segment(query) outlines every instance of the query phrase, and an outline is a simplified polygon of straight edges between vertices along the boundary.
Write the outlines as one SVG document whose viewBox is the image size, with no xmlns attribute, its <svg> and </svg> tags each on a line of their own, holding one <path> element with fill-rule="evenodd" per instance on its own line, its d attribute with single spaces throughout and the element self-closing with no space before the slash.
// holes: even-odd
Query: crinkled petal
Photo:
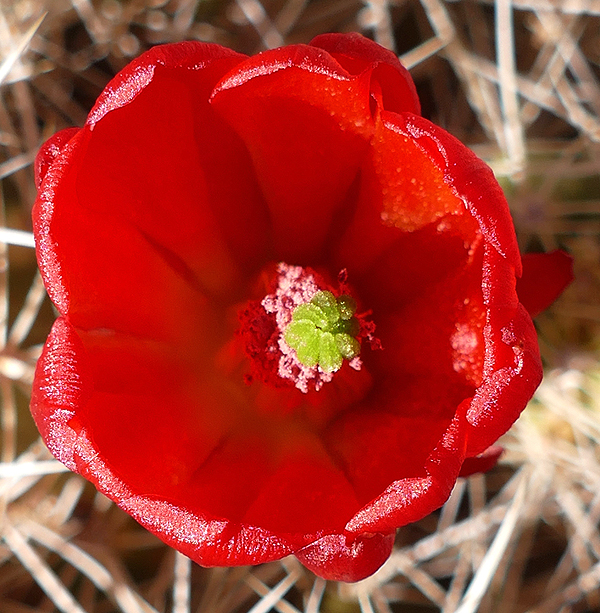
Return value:
<svg viewBox="0 0 600 613">
<path fill-rule="evenodd" d="M 180 43 L 155 46 L 131 62 L 110 81 L 98 98 L 88 117 L 86 124 L 92 126 L 110 112 L 131 103 L 137 96 L 153 79 L 156 67 L 160 66 L 170 69 L 180 69 L 198 71 L 202 71 L 212 64 L 221 60 L 239 62 L 247 56 L 216 44 L 188 41 Z"/>
<path fill-rule="evenodd" d="M 52 454 L 72 471 L 77 470 L 73 451 L 77 441 L 77 432 L 69 425 L 79 407 L 86 403 L 92 392 L 89 372 L 80 359 L 83 349 L 81 341 L 70 324 L 63 318 L 58 318 L 55 322 L 36 366 L 30 409 L 39 431 L 42 437 Z"/>
<path fill-rule="evenodd" d="M 467 424 L 465 418 L 465 411 L 468 405 L 468 400 L 459 406 L 453 419 L 441 436 L 438 443 L 423 463 L 422 476 L 411 476 L 393 482 L 378 496 L 357 513 L 346 525 L 346 530 L 350 533 L 357 534 L 379 532 L 385 533 L 420 519 L 444 504 L 450 494 L 458 475 L 466 453 Z"/>
<path fill-rule="evenodd" d="M 204 566 L 224 566 L 258 564 L 276 560 L 293 552 L 292 547 L 281 537 L 261 528 L 237 524 L 223 519 L 207 517 L 187 511 L 184 507 L 172 504 L 166 499 L 141 495 L 131 490 L 126 483 L 120 480 L 107 465 L 84 433 L 79 436 L 77 449 L 78 459 L 78 471 L 95 485 L 100 491 L 114 500 L 118 506 L 128 513 L 143 526 L 162 540 Z"/>
<path fill-rule="evenodd" d="M 426 477 L 425 463 L 447 428 L 454 409 L 450 402 L 445 402 L 446 416 L 440 416 L 440 407 L 436 407 L 437 415 L 429 416 L 425 414 L 429 407 L 426 402 L 432 398 L 424 398 L 420 416 L 405 404 L 403 397 L 405 391 L 404 386 L 398 385 L 389 390 L 387 394 L 379 393 L 371 402 L 362 404 L 355 410 L 339 419 L 328 429 L 326 439 L 329 450 L 336 458 L 354 489 L 362 507 L 380 495 L 391 483 L 411 478 L 418 479 Z"/>
<path fill-rule="evenodd" d="M 467 418 L 472 425 L 469 436 L 469 456 L 479 454 L 508 429 L 523 409 L 539 383 L 541 366 L 535 333 L 530 319 L 519 312 L 517 295 L 515 289 L 515 276 L 521 273 L 521 260 L 512 223 L 505 198 L 490 169 L 461 143 L 442 130 L 418 116 L 408 114 L 398 115 L 382 113 L 386 126 L 414 143 L 442 173 L 444 183 L 461 202 L 466 213 L 475 220 L 486 244 L 483 265 L 484 275 L 481 282 L 487 320 L 483 332 L 485 355 L 482 371 L 483 383 L 478 389 Z M 440 223 L 440 230 L 465 237 L 474 245 L 476 238 L 469 223 L 455 208 Z M 373 237 L 369 237 L 369 228 L 365 223 L 368 247 L 363 248 L 364 257 L 372 257 L 371 244 L 379 247 L 378 257 L 396 248 L 393 235 L 373 228 Z M 343 243 L 340 252 L 352 256 L 348 246 L 345 253 Z M 345 238 L 347 246 L 358 241 Z M 396 205 L 400 211 L 405 212 L 401 202 Z M 459 218 L 447 226 L 454 215 Z M 365 273 L 365 283 L 371 283 Z M 381 240 L 373 240 L 378 233 Z"/>
<path fill-rule="evenodd" d="M 188 436 L 195 431 L 190 427 L 169 428 L 170 421 L 181 420 L 188 407 L 198 413 L 200 405 L 189 406 L 182 393 L 171 409 L 160 401 L 175 394 L 160 395 L 160 384 L 152 383 L 146 394 L 159 393 L 154 403 L 140 404 L 140 396 L 123 381 L 130 395 L 118 395 L 124 389 L 119 383 L 109 380 L 96 355 L 89 356 L 95 341 L 86 333 L 79 333 L 62 317 L 55 324 L 37 365 L 31 405 L 35 421 L 51 452 L 70 469 L 81 474 L 146 528 L 199 563 L 207 566 L 218 565 L 254 564 L 278 559 L 292 552 L 292 547 L 283 539 L 266 530 L 212 517 L 180 504 L 170 502 L 168 479 L 172 480 L 170 492 L 175 495 L 183 488 L 177 487 L 176 478 L 182 478 L 187 468 L 184 464 L 200 452 L 198 445 L 188 445 Z M 165 364 L 160 360 L 152 368 L 153 377 L 164 378 L 174 375 L 180 381 L 181 376 L 164 368 Z M 115 345 L 111 351 L 104 348 L 104 359 L 118 359 L 118 349 Z M 138 351 L 146 364 L 136 366 L 138 373 L 151 367 L 148 355 Z M 129 360 L 135 352 L 130 347 L 122 359 Z M 88 418 L 98 402 L 98 411 L 93 419 Z M 156 429 L 153 440 L 148 440 L 152 427 Z M 220 414 L 212 408 L 208 413 L 213 416 Z M 106 411 L 116 411 L 120 415 L 110 416 Z"/>
<path fill-rule="evenodd" d="M 62 317 L 57 320 L 37 367 L 32 413 L 51 451 L 70 468 L 85 476 L 122 507 L 126 495 L 129 513 L 138 502 L 148 509 L 145 499 L 166 500 L 173 515 L 179 510 L 197 518 L 227 519 L 230 526 L 227 538 L 239 538 L 233 533 L 256 530 L 278 535 L 287 548 L 299 548 L 319 537 L 324 531 L 339 531 L 360 506 L 344 473 L 333 461 L 317 436 L 298 424 L 274 424 L 268 419 L 264 421 L 219 392 L 209 363 L 203 363 L 203 355 L 182 355 L 169 345 L 103 330 L 77 330 Z M 143 526 L 161 519 L 149 516 L 147 510 Z"/>
<path fill-rule="evenodd" d="M 334 534 L 325 536 L 295 553 L 296 557 L 309 569 L 319 576 L 328 580 L 335 581 L 355 582 L 363 579 L 374 573 L 389 557 L 392 551 L 394 540 L 394 534 L 386 534 L 376 533 L 357 536 L 350 536 L 339 534 Z"/>
<path fill-rule="evenodd" d="M 356 284 L 360 295 L 368 295 L 374 310 L 375 330 L 383 348 L 373 351 L 365 350 L 362 357 L 366 368 L 375 375 L 373 396 L 367 398 L 368 404 L 359 403 L 354 411 L 341 416 L 330 428 L 328 443 L 336 452 L 361 501 L 366 503 L 393 482 L 411 477 L 423 477 L 426 459 L 438 443 L 460 404 L 471 397 L 482 382 L 485 348 L 483 332 L 486 320 L 482 289 L 482 248 L 467 249 L 462 238 L 451 231 L 452 224 L 445 219 L 446 232 L 441 232 L 431 225 L 411 233 L 404 233 Z"/>
<path fill-rule="evenodd" d="M 371 88 L 375 96 L 381 97 L 383 106 L 386 110 L 398 113 L 408 112 L 420 115 L 420 103 L 413 80 L 409 72 L 400 62 L 394 53 L 371 40 L 357 33 L 342 34 L 338 33 L 328 33 L 317 36 L 311 41 L 310 45 L 323 49 L 329 53 L 351 74 L 359 74 L 365 71 L 372 71 L 371 81 Z"/>
<path fill-rule="evenodd" d="M 487 308 L 487 319 L 484 332 L 486 350 L 483 383 L 477 390 L 467 413 L 469 425 L 468 456 L 472 457 L 483 452 L 511 427 L 534 393 L 542 378 L 542 368 L 536 333 L 530 317 L 523 306 L 518 303 L 514 277 L 510 274 L 513 267 L 492 246 L 486 245 L 485 249 L 483 286 L 485 303 Z"/>
<path fill-rule="evenodd" d="M 62 150 L 75 134 L 79 133 L 79 128 L 66 128 L 56 133 L 44 143 L 36 155 L 35 164 L 35 179 L 36 187 L 39 191 L 42 182 L 48 171 L 51 165 Z"/>
<path fill-rule="evenodd" d="M 50 296 L 61 311 L 82 327 L 106 327 L 153 336 L 199 330 L 203 311 L 200 295 L 226 294 L 236 300 L 232 287 L 242 287 L 247 273 L 261 261 L 268 246 L 267 211 L 252 174 L 252 166 L 243 144 L 211 108 L 207 102 L 214 83 L 243 57 L 214 45 L 192 44 L 157 48 L 145 54 L 116 77 L 102 95 L 84 127 L 61 146 L 47 170 L 33 214 L 40 264 Z M 41 152 L 40 165 L 49 159 L 49 149 Z"/>
</svg>

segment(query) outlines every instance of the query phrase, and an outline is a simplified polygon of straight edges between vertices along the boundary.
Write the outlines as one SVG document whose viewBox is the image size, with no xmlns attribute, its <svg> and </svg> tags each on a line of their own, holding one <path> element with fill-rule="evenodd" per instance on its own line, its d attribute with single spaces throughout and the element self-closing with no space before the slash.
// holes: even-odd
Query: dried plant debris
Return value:
<svg viewBox="0 0 600 613">
<path fill-rule="evenodd" d="M 600 610 L 600 361 L 600 118 L 600 1 L 594 0 L 202 0 L 6 0 L 0 4 L 0 505 L 0 609 L 3 613 L 50 612 L 246 612 L 350 612 L 441 611 L 445 613 L 591 612 Z M 189 39 L 218 42 L 248 53 L 286 43 L 306 42 L 321 32 L 358 30 L 396 51 L 413 72 L 426 115 L 475 148 L 501 177 L 512 207 L 522 250 L 568 249 L 575 257 L 576 281 L 559 302 L 538 320 L 542 352 L 549 371 L 529 408 L 502 441 L 508 452 L 493 472 L 460 481 L 442 511 L 399 531 L 394 555 L 375 576 L 353 586 L 317 580 L 292 558 L 255 568 L 202 569 L 160 543 L 78 477 L 71 475 L 43 448 L 28 412 L 28 396 L 36 361 L 54 316 L 36 270 L 29 214 L 35 195 L 32 161 L 41 142 L 59 128 L 82 124 L 93 101 L 111 76 L 137 54 L 157 43 Z"/>
</svg>

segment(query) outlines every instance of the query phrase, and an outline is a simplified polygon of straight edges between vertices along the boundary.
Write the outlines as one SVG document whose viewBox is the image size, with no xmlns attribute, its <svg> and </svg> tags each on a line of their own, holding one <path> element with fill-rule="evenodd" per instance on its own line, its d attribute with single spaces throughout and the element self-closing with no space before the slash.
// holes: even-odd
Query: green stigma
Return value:
<svg viewBox="0 0 600 613">
<path fill-rule="evenodd" d="M 354 315 L 357 307 L 355 300 L 349 296 L 343 295 L 337 298 L 330 291 L 318 291 L 309 302 L 298 305 L 292 312 L 292 321 L 285 330 L 284 338 L 288 345 L 295 350 L 299 361 L 305 366 L 310 367 L 318 366 L 326 373 L 337 372 L 341 367 L 344 359 L 351 360 L 359 355 L 361 346 L 356 337 L 360 328 L 358 320 Z"/>
</svg>

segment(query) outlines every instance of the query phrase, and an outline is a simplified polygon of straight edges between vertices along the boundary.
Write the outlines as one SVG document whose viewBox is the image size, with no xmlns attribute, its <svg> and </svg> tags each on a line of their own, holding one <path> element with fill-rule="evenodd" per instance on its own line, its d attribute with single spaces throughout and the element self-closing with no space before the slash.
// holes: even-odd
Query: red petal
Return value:
<svg viewBox="0 0 600 613">
<path fill-rule="evenodd" d="M 35 159 L 35 181 L 36 187 L 39 191 L 42 182 L 50 166 L 65 146 L 74 135 L 79 132 L 79 128 L 66 128 L 56 133 L 44 143 L 38 152 Z"/>
<path fill-rule="evenodd" d="M 536 316 L 552 304 L 573 280 L 573 259 L 563 251 L 557 250 L 550 253 L 534 253 L 522 255 L 523 273 L 521 278 L 517 280 L 517 292 L 520 301 L 532 317 Z"/>
<path fill-rule="evenodd" d="M 380 495 L 358 512 L 346 525 L 346 531 L 357 534 L 368 532 L 390 532 L 396 528 L 418 520 L 444 504 L 454 486 L 465 456 L 467 426 L 464 415 L 469 401 L 464 401 L 458 409 L 454 418 L 440 439 L 437 445 L 422 464 L 423 476 L 412 476 L 395 481 Z"/>
<path fill-rule="evenodd" d="M 213 86 L 223 73 L 239 62 L 240 55 L 212 45 L 163 46 L 144 55 L 115 78 L 95 107 L 85 128 L 69 141 L 52 165 L 43 183 L 34 211 L 39 260 L 51 298 L 64 315 L 68 312 L 80 327 L 107 327 L 156 337 L 166 332 L 185 334 L 187 325 L 199 330 L 200 292 L 228 294 L 228 299 L 237 299 L 236 289 L 245 281 L 238 268 L 250 269 L 268 248 L 266 211 L 251 173 L 251 163 L 241 143 L 225 123 L 214 114 L 207 101 Z M 199 148 L 196 136 L 208 146 Z M 140 72 L 150 76 L 146 79 L 138 78 Z M 102 304 L 102 317 L 96 312 Z"/>
<path fill-rule="evenodd" d="M 221 376 L 194 355 L 178 354 L 177 348 L 107 331 L 76 331 L 65 319 L 58 319 L 37 367 L 32 413 L 51 451 L 72 469 L 94 482 L 100 490 L 124 508 L 124 497 L 136 499 L 126 508 L 137 517 L 136 504 L 144 504 L 144 526 L 160 520 L 150 515 L 144 499 L 167 500 L 173 516 L 184 512 L 196 522 L 203 518 L 227 518 L 230 530 L 224 538 L 237 538 L 237 533 L 259 530 L 264 534 L 284 534 L 285 547 L 301 547 L 327 530 L 340 530 L 359 506 L 343 472 L 334 465 L 316 435 L 290 423 L 284 428 L 249 411 L 245 404 L 239 406 L 211 382 Z M 242 557 L 240 563 L 260 563 L 262 558 Z M 200 553 L 204 557 L 212 555 L 208 550 Z"/>
<path fill-rule="evenodd" d="M 185 47 L 191 55 L 185 61 L 194 68 L 181 68 L 181 50 L 163 66 L 162 59 L 173 47 L 162 47 L 161 62 L 149 53 L 142 57 L 144 70 L 151 71 L 152 78 L 136 93 L 135 104 L 117 105 L 130 97 L 115 94 L 93 111 L 88 121 L 93 131 L 78 174 L 78 186 L 81 204 L 87 208 L 124 220 L 136 227 L 146 236 L 189 277 L 205 292 L 222 294 L 241 284 L 238 267 L 250 268 L 263 259 L 268 244 L 267 213 L 252 173 L 251 161 L 241 142 L 209 105 L 208 100 L 215 84 L 227 71 L 240 62 L 242 57 L 222 48 L 220 58 L 211 45 L 192 45 Z M 113 86 L 116 92 L 139 86 L 134 65 L 121 73 L 119 82 Z M 212 54 L 206 58 L 207 48 Z"/>
<path fill-rule="evenodd" d="M 71 470 L 77 471 L 74 455 L 74 448 L 77 442 L 77 434 L 69 424 L 75 415 L 78 407 L 86 403 L 92 392 L 89 372 L 79 358 L 83 352 L 83 345 L 70 324 L 63 318 L 58 318 L 54 323 L 36 367 L 30 409 L 42 437 L 52 454 Z"/>
<path fill-rule="evenodd" d="M 335 230 L 336 215 L 347 215 L 345 209 L 349 204 L 349 191 L 358 171 L 373 128 L 369 104 L 369 83 L 365 77 L 352 77 L 325 52 L 309 46 L 292 46 L 263 53 L 239 65 L 216 87 L 211 104 L 233 127 L 246 144 L 254 165 L 254 169 L 267 204 L 274 231 L 275 257 L 284 261 L 310 263 L 323 255 L 329 233 Z"/>
<path fill-rule="evenodd" d="M 372 90 L 381 94 L 384 109 L 398 113 L 405 112 L 420 114 L 420 103 L 413 80 L 408 71 L 400 62 L 394 53 L 371 40 L 357 33 L 330 33 L 317 36 L 311 41 L 310 45 L 323 49 L 328 52 L 351 74 L 359 74 L 367 70 L 372 70 Z"/>
<path fill-rule="evenodd" d="M 487 472 L 496 466 L 499 459 L 504 452 L 504 448 L 498 445 L 493 445 L 489 447 L 482 453 L 477 456 L 465 459 L 461 468 L 459 476 L 462 477 L 467 477 L 474 474 Z"/>
<path fill-rule="evenodd" d="M 88 117 L 86 125 L 93 125 L 114 109 L 120 108 L 132 102 L 137 96 L 152 80 L 157 66 L 162 66 L 169 69 L 186 69 L 192 71 L 201 71 L 214 62 L 221 60 L 232 60 L 234 64 L 242 60 L 245 56 L 227 48 L 214 44 L 188 41 L 180 43 L 159 45 L 152 48 L 131 62 L 111 80 L 98 98 Z"/>
<path fill-rule="evenodd" d="M 472 241 L 474 237 L 473 226 L 470 216 L 466 215 L 465 207 L 446 180 L 444 172 L 405 128 L 403 117 L 390 113 L 383 113 L 381 120 L 376 120 L 376 129 L 368 156 L 363 166 L 358 201 L 351 223 L 341 241 L 337 258 L 338 266 L 348 268 L 351 280 L 357 274 L 386 269 L 380 265 L 373 265 L 377 258 L 389 251 L 393 243 L 401 239 L 405 233 L 412 233 L 449 215 L 462 215 L 462 221 L 457 224 L 458 235 L 466 233 L 460 231 L 460 224 L 464 225 Z"/>
<path fill-rule="evenodd" d="M 483 263 L 485 274 L 482 284 L 488 321 L 484 333 L 485 346 L 484 383 L 478 390 L 469 413 L 469 421 L 473 426 L 469 434 L 469 455 L 479 454 L 508 429 L 523 409 L 539 383 L 541 368 L 535 333 L 531 321 L 517 310 L 518 303 L 515 288 L 515 274 L 520 274 L 521 264 L 513 226 L 505 199 L 489 168 L 465 147 L 448 134 L 419 117 L 407 114 L 401 116 L 383 113 L 384 122 L 397 134 L 416 144 L 442 173 L 444 182 L 462 202 L 469 217 L 475 219 L 485 240 L 486 252 Z M 380 224 L 367 222 L 375 217 L 366 213 L 361 217 L 362 207 L 370 207 L 368 197 L 360 196 L 356 220 L 342 241 L 340 262 L 350 258 L 353 264 L 347 267 L 352 278 L 353 269 L 364 274 L 360 282 L 369 286 L 368 295 L 377 294 L 377 285 L 387 292 L 394 304 L 402 304 L 402 296 L 377 279 L 377 259 L 382 253 L 389 259 L 396 248 L 396 228 L 381 228 Z M 441 225 L 451 222 L 450 231 L 474 240 L 469 224 L 448 216 Z M 405 223 L 401 216 L 412 212 L 415 207 L 400 207 L 396 204 L 398 212 L 393 225 Z M 423 193 L 431 192 L 433 185 L 423 180 Z M 368 186 L 364 194 L 377 194 L 377 187 Z M 393 267 L 401 280 L 405 270 Z M 390 158 L 389 166 L 392 178 L 395 170 Z M 414 312 L 404 318 L 408 321 L 414 321 Z M 423 283 L 427 285 L 431 278 L 425 273 Z M 364 230 L 363 239 L 358 232 L 359 224 Z M 427 261 L 423 255 L 423 266 L 427 272 Z M 352 261 L 353 252 L 359 255 Z M 394 343 L 392 349 L 403 344 Z M 403 298 L 410 304 L 409 296 Z"/>
<path fill-rule="evenodd" d="M 423 399 L 420 416 L 402 401 L 398 401 L 398 396 L 406 391 L 399 385 L 387 395 L 380 393 L 371 403 L 362 405 L 350 414 L 345 415 L 329 428 L 326 441 L 331 453 L 335 455 L 355 490 L 361 506 L 369 503 L 380 495 L 393 482 L 410 478 L 422 478 L 426 476 L 425 467 L 428 458 L 444 433 L 451 418 L 440 416 L 441 410 L 437 405 L 429 416 L 428 398 Z M 443 406 L 451 416 L 455 407 L 449 402 Z"/>
<path fill-rule="evenodd" d="M 463 239 L 450 231 L 438 232 L 435 227 L 429 226 L 419 231 L 404 234 L 357 284 L 361 294 L 376 298 L 373 304 L 376 332 L 383 345 L 383 351 L 364 351 L 364 365 L 374 376 L 373 394 L 369 406 L 360 405 L 354 413 L 340 417 L 331 429 L 328 441 L 344 463 L 346 473 L 356 489 L 360 500 L 365 504 L 394 481 L 410 477 L 423 477 L 423 465 L 452 419 L 459 404 L 473 395 L 483 376 L 484 345 L 483 330 L 486 318 L 482 292 L 481 249 L 467 250 Z"/>
<path fill-rule="evenodd" d="M 99 381 L 97 377 L 104 370 L 98 367 L 98 356 L 90 355 L 97 347 L 87 336 L 86 347 L 72 326 L 61 317 L 55 323 L 37 365 L 32 397 L 31 408 L 35 421 L 51 452 L 70 469 L 81 474 L 146 528 L 202 565 L 256 564 L 278 559 L 293 552 L 289 543 L 263 529 L 237 524 L 188 511 L 185 506 L 171 503 L 163 490 L 158 497 L 153 496 L 153 490 L 162 479 L 162 488 L 167 487 L 166 479 L 179 475 L 188 468 L 181 466 L 181 458 L 198 456 L 198 445 L 187 445 L 186 438 L 194 428 L 177 428 L 173 430 L 174 440 L 164 442 L 169 433 L 168 421 L 182 419 L 182 410 L 197 414 L 202 407 L 196 403 L 187 408 L 183 396 L 177 404 L 177 410 L 169 410 L 161 405 L 161 397 L 147 404 L 145 414 L 135 394 L 128 396 L 96 391 L 97 386 L 115 387 L 109 380 Z M 142 453 L 138 453 L 142 439 L 153 433 L 155 438 Z M 131 482 L 145 480 L 145 491 L 132 491 Z M 86 427 L 95 403 L 98 407 L 92 428 Z M 168 452 L 177 451 L 178 465 L 173 464 L 174 457 L 160 453 L 165 446 Z M 125 461 L 115 455 L 110 463 L 105 456 L 115 453 L 128 456 Z M 186 491 L 172 482 L 172 492 Z M 170 372 L 154 372 L 160 377 L 170 377 Z M 208 412 L 213 416 L 220 414 L 213 406 Z M 111 417 L 106 412 L 116 409 L 119 415 Z M 155 384 L 151 384 L 150 395 L 157 389 Z M 118 357 L 114 347 L 112 357 Z"/>
<path fill-rule="evenodd" d="M 168 544 L 203 566 L 224 566 L 258 564 L 280 559 L 293 552 L 292 547 L 282 538 L 258 527 L 241 525 L 223 519 L 208 517 L 189 512 L 186 508 L 156 497 L 140 495 L 131 491 L 127 484 L 119 478 L 103 460 L 84 432 L 79 435 L 77 447 L 78 461 L 77 471 L 94 484 L 97 489 L 112 499 L 144 527 Z"/>
<path fill-rule="evenodd" d="M 521 260 L 512 220 L 506 199 L 489 166 L 452 135 L 423 118 L 415 115 L 405 114 L 392 121 L 391 114 L 388 121 L 398 130 L 412 138 L 443 173 L 445 182 L 462 201 L 469 212 L 477 221 L 486 242 L 494 246 L 498 253 L 507 259 L 517 275 L 521 275 Z"/>
<path fill-rule="evenodd" d="M 359 581 L 373 574 L 389 557 L 392 551 L 395 535 L 377 533 L 355 537 L 349 537 L 339 534 L 334 534 L 326 536 L 294 553 L 302 564 L 319 576 L 327 580 L 351 582 Z"/>
<path fill-rule="evenodd" d="M 131 225 L 120 223 L 99 211 L 90 211 L 81 206 L 77 186 L 77 172 L 89 132 L 82 129 L 66 146 L 49 169 L 34 207 L 33 217 L 39 266 L 50 297 L 61 313 L 70 317 L 72 323 L 83 328 L 107 328 L 156 339 L 196 338 L 203 318 L 206 314 L 206 302 L 202 295 L 181 276 L 147 238 Z"/>
<path fill-rule="evenodd" d="M 246 512 L 243 523 L 253 525 L 259 525 L 279 534 L 294 533 L 314 534 L 333 529 L 341 529 L 359 506 L 352 488 L 342 470 L 333 464 L 322 444 L 315 435 L 304 433 L 300 436 L 292 432 L 289 425 L 286 443 L 288 447 L 277 469 L 261 489 L 260 493 Z"/>
<path fill-rule="evenodd" d="M 512 266 L 493 248 L 486 245 L 483 286 L 485 303 L 488 310 L 488 317 L 484 332 L 486 347 L 483 383 L 477 390 L 467 414 L 470 426 L 468 455 L 473 456 L 483 452 L 510 428 L 530 399 L 543 377 L 536 332 L 530 317 L 517 299 L 514 279 L 511 275 Z"/>
</svg>

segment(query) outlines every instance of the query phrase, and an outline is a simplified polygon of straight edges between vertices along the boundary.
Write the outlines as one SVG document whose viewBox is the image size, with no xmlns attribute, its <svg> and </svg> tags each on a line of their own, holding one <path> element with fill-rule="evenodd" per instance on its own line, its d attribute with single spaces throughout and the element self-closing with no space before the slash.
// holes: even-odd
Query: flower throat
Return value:
<svg viewBox="0 0 600 613">
<path fill-rule="evenodd" d="M 260 301 L 249 302 L 239 315 L 241 326 L 239 334 L 244 341 L 246 354 L 251 358 L 252 370 L 246 379 L 249 384 L 257 377 L 275 387 L 294 386 L 304 393 L 320 390 L 324 384 L 330 382 L 345 363 L 354 370 L 360 370 L 362 366 L 360 355 L 363 342 L 368 341 L 371 348 L 380 348 L 380 344 L 373 334 L 375 327 L 372 321 L 365 319 L 367 314 L 357 315 L 357 302 L 350 294 L 346 271 L 342 270 L 338 277 L 339 288 L 335 289 L 325 282 L 320 275 L 311 269 L 280 263 L 276 269 L 276 276 L 272 285 L 273 290 Z"/>
</svg>

